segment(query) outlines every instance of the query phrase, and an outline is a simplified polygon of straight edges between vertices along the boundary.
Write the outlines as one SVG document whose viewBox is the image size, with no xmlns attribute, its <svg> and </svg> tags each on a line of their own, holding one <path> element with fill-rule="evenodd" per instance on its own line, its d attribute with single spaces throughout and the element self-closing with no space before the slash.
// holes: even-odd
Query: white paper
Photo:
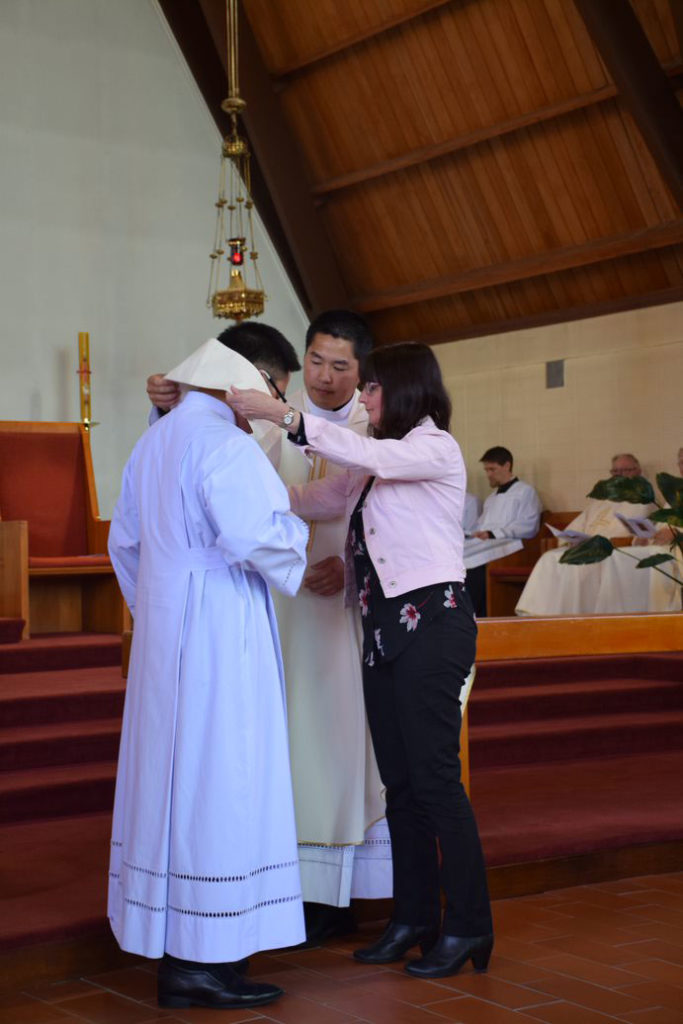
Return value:
<svg viewBox="0 0 683 1024">
<path fill-rule="evenodd" d="M 590 538 L 590 535 L 580 531 L 566 529 L 564 530 L 560 530 L 556 528 L 549 523 L 545 523 L 546 526 L 556 538 L 567 540 L 576 544 L 582 541 Z"/>
<path fill-rule="evenodd" d="M 619 512 L 614 512 L 615 517 L 620 520 L 633 535 L 642 538 L 650 539 L 657 533 L 657 526 L 653 521 L 645 517 L 627 517 Z"/>
</svg>

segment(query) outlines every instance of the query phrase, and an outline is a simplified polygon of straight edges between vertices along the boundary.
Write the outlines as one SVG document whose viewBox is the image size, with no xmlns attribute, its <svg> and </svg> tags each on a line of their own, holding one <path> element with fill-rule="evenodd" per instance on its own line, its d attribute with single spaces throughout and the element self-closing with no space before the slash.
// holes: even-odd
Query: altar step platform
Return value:
<svg viewBox="0 0 683 1024">
<path fill-rule="evenodd" d="M 679 784 L 683 773 L 683 656 L 675 651 L 610 653 L 567 654 L 556 640 L 551 647 L 562 655 L 554 658 L 534 639 L 500 649 L 501 637 L 510 626 L 480 623 L 480 663 L 469 708 L 471 791 L 485 849 L 492 892 L 497 898 L 608 878 L 673 870 L 683 855 L 683 817 Z M 120 720 L 125 690 L 120 667 L 120 639 L 112 636 L 79 635 L 0 645 L 0 871 L 4 883 L 0 911 L 0 968 L 17 982 L 25 975 L 49 975 L 73 962 L 81 970 L 113 963 L 119 955 L 107 928 L 105 909 L 110 824 Z M 363 918 L 374 911 L 371 905 L 358 904 Z M 670 638 L 659 646 L 676 645 Z"/>
</svg>

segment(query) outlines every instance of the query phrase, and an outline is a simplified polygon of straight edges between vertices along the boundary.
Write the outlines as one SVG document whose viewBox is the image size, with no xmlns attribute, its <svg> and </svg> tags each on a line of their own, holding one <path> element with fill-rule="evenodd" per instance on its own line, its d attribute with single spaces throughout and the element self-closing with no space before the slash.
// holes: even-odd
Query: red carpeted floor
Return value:
<svg viewBox="0 0 683 1024">
<path fill-rule="evenodd" d="M 683 839 L 680 779 L 683 775 L 683 655 L 640 655 L 627 657 L 569 658 L 487 663 L 480 668 L 470 706 L 470 743 L 472 795 L 490 867 L 572 856 L 598 850 Z M 105 931 L 105 902 L 110 816 L 124 684 L 120 674 L 120 642 L 117 637 L 74 636 L 0 645 L 0 878 L 2 882 L 0 949 Z"/>
</svg>

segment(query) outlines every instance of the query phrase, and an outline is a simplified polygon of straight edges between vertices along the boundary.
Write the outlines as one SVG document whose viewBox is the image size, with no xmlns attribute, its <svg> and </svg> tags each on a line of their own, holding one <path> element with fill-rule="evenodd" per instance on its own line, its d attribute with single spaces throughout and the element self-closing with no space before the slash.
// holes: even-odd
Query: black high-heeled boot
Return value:
<svg viewBox="0 0 683 1024">
<path fill-rule="evenodd" d="M 390 963 L 401 959 L 409 949 L 419 944 L 424 954 L 436 942 L 439 932 L 439 925 L 408 925 L 390 922 L 384 933 L 374 944 L 354 951 L 353 955 L 355 959 L 363 963 L 376 964 Z"/>
<path fill-rule="evenodd" d="M 424 978 L 439 978 L 456 974 L 465 963 L 471 958 L 475 972 L 481 973 L 487 970 L 494 942 L 493 934 L 473 937 L 461 937 L 446 935 L 441 935 L 436 943 L 425 956 L 406 965 L 405 970 L 413 976 Z"/>
</svg>

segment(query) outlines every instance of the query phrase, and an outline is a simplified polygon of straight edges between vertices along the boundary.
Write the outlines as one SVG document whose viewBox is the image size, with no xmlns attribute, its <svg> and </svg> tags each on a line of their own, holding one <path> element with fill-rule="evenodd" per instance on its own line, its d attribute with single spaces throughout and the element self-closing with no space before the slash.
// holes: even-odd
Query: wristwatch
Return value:
<svg viewBox="0 0 683 1024">
<path fill-rule="evenodd" d="M 294 421 L 296 415 L 296 411 L 293 408 L 289 407 L 283 416 L 282 421 L 282 426 L 286 428 L 290 427 Z"/>
</svg>

